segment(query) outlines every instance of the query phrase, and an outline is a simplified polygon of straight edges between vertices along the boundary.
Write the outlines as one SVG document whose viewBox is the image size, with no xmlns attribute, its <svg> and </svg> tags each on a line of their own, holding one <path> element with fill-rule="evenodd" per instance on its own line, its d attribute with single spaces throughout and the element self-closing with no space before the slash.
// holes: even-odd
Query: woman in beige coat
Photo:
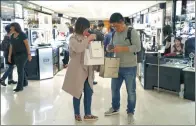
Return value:
<svg viewBox="0 0 196 126">
<path fill-rule="evenodd" d="M 65 91 L 73 96 L 73 100 L 74 112 L 76 121 L 82 121 L 80 114 L 80 101 L 82 94 L 83 90 L 84 92 L 84 109 L 85 113 L 84 120 L 96 120 L 99 118 L 97 117 L 92 115 L 91 112 L 91 106 L 93 90 L 93 85 L 94 75 L 93 66 L 85 66 L 84 63 L 84 55 L 85 49 L 89 47 L 88 46 L 91 41 L 96 39 L 96 36 L 92 34 L 90 35 L 89 36 L 88 29 L 90 28 L 90 24 L 88 20 L 84 18 L 78 18 L 75 25 L 75 34 L 72 35 L 70 39 L 69 48 L 70 55 L 71 59 L 69 63 L 68 68 L 66 73 L 63 87 L 62 87 L 64 91 Z"/>
</svg>

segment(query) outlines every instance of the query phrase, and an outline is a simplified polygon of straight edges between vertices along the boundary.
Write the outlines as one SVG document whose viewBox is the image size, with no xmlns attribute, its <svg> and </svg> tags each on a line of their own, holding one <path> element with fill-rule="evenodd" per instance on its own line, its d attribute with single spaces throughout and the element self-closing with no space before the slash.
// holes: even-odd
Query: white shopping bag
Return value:
<svg viewBox="0 0 196 126">
<path fill-rule="evenodd" d="M 104 52 L 101 41 L 92 41 L 89 46 L 90 54 L 92 58 L 101 58 L 103 56 Z"/>
<path fill-rule="evenodd" d="M 90 53 L 90 49 L 85 49 L 84 60 L 84 65 L 103 65 L 104 63 L 104 54 L 103 52 L 102 56 L 97 58 L 91 57 Z M 103 47 L 102 50 L 103 51 L 104 51 Z"/>
</svg>

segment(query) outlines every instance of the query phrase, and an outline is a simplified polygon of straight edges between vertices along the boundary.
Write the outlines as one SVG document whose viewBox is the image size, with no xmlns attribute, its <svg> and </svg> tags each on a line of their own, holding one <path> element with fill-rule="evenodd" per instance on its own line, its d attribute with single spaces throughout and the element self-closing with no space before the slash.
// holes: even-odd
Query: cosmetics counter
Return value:
<svg viewBox="0 0 196 126">
<path fill-rule="evenodd" d="M 63 61 L 62 63 L 63 56 L 60 55 L 60 54 L 63 50 L 63 45 L 61 44 L 58 44 L 54 45 L 51 46 L 49 45 L 44 46 L 32 47 L 31 48 L 32 61 L 27 63 L 26 66 L 26 70 L 28 77 L 29 80 L 39 80 L 48 79 L 54 77 L 57 73 L 63 69 Z"/>
<path fill-rule="evenodd" d="M 179 97 L 181 94 L 183 98 L 195 101 L 195 69 L 192 62 L 189 58 L 167 58 L 159 56 L 161 54 L 157 52 L 158 53 L 153 52 L 155 53 L 149 53 L 145 55 L 145 59 L 143 63 L 143 69 L 141 78 L 141 82 L 144 88 L 145 89 L 150 90 L 154 89 L 154 88 L 167 90 L 179 93 Z"/>
</svg>

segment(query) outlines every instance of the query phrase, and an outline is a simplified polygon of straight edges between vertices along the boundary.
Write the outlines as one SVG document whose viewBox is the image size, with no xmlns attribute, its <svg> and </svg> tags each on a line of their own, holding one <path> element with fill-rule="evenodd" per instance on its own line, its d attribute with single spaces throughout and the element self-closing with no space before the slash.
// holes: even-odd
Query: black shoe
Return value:
<svg viewBox="0 0 196 126">
<path fill-rule="evenodd" d="M 23 90 L 24 89 L 15 89 L 12 91 L 17 92 L 19 92 Z"/>
<path fill-rule="evenodd" d="M 12 81 L 8 81 L 9 86 L 11 84 L 17 84 L 17 81 L 11 80 Z"/>
<path fill-rule="evenodd" d="M 92 83 L 95 85 L 98 83 L 95 81 Z"/>
<path fill-rule="evenodd" d="M 23 84 L 23 87 L 27 87 L 28 85 L 29 84 L 25 84 L 24 86 Z"/>
<path fill-rule="evenodd" d="M 29 86 L 28 85 L 28 81 L 24 83 L 23 87 Z"/>
<path fill-rule="evenodd" d="M 1 79 L 0 80 L 0 81 L 0 82 L 2 86 L 8 86 L 4 83 L 6 82 Z"/>
</svg>

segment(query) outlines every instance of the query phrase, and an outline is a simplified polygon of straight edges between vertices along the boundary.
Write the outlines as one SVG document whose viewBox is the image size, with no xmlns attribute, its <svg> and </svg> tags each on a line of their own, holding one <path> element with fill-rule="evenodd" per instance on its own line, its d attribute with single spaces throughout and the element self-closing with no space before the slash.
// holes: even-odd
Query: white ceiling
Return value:
<svg viewBox="0 0 196 126">
<path fill-rule="evenodd" d="M 130 16 L 130 15 L 140 11 L 158 3 L 162 2 L 164 1 L 29 1 L 31 2 L 39 5 L 53 10 L 57 12 L 62 13 L 68 16 L 75 17 L 85 17 L 89 19 L 90 20 L 109 19 L 110 15 L 115 12 L 119 12 L 123 14 L 123 16 Z"/>
</svg>

